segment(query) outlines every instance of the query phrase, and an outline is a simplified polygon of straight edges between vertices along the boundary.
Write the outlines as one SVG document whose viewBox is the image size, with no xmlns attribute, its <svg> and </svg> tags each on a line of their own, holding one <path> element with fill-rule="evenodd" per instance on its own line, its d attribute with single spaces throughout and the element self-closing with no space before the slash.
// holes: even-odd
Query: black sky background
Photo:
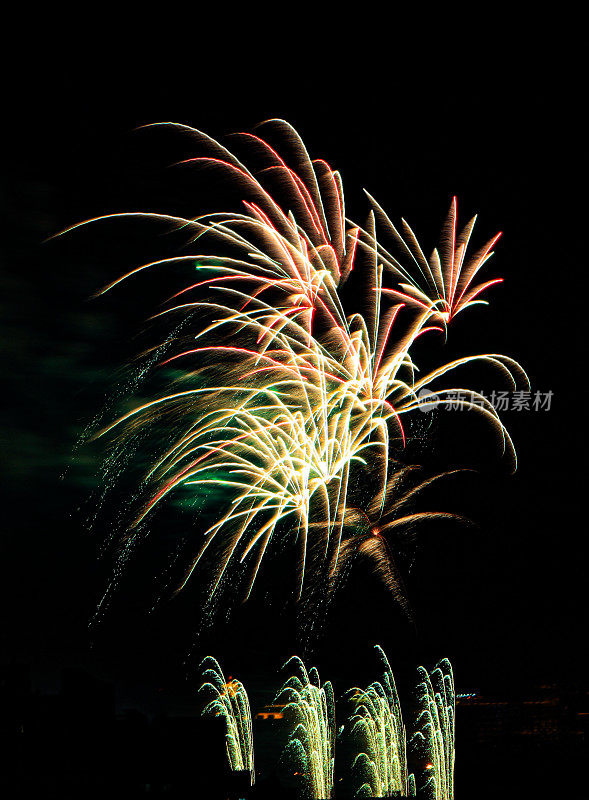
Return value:
<svg viewBox="0 0 589 800">
<path fill-rule="evenodd" d="M 168 166 L 193 152 L 188 141 L 173 132 L 134 130 L 139 125 L 164 119 L 188 123 L 218 138 L 271 117 L 285 117 L 299 130 L 311 152 L 342 172 L 351 216 L 360 220 L 368 208 L 360 190 L 365 186 L 395 218 L 406 217 L 431 245 L 455 193 L 462 219 L 479 212 L 479 237 L 505 231 L 486 273 L 506 280 L 490 292 L 491 305 L 456 322 L 449 353 L 491 351 L 508 354 L 523 363 L 536 390 L 555 392 L 551 410 L 503 415 L 519 454 L 519 471 L 511 477 L 495 454 L 490 437 L 475 432 L 460 443 L 441 432 L 439 466 L 451 466 L 476 457 L 482 470 L 430 495 L 433 504 L 471 517 L 477 528 L 428 532 L 407 584 L 417 617 L 417 631 L 409 631 L 374 585 L 353 583 L 334 607 L 315 655 L 325 677 L 363 673 L 370 643 L 382 640 L 399 671 L 449 655 L 460 687 L 525 688 L 545 680 L 583 680 L 582 643 L 585 633 L 586 562 L 581 430 L 585 357 L 583 322 L 584 258 L 580 231 L 570 220 L 583 202 L 582 169 L 585 161 L 574 81 L 543 67 L 460 72 L 399 73 L 399 63 L 385 58 L 371 74 L 335 74 L 329 63 L 306 70 L 223 57 L 210 75 L 202 65 L 215 59 L 215 46 L 200 44 L 200 68 L 110 68 L 89 59 L 62 70 L 47 68 L 41 82 L 29 82 L 15 93 L 14 142 L 4 151 L 2 315 L 5 444 L 0 639 L 5 659 L 33 663 L 39 685 L 48 685 L 58 667 L 80 662 L 126 683 L 182 682 L 191 638 L 191 599 L 179 600 L 147 615 L 149 584 L 131 580 L 104 619 L 90 631 L 88 625 L 109 575 L 109 561 L 97 562 L 97 542 L 86 527 L 93 460 L 76 442 L 88 421 L 101 411 L 122 364 L 137 352 L 136 334 L 159 301 L 162 284 L 141 284 L 113 299 L 89 300 L 104 283 L 170 246 L 160 232 L 145 225 L 107 225 L 48 242 L 46 238 L 76 221 L 113 211 L 135 209 L 197 213 L 216 194 L 202 196 L 197 173 Z M 259 599 L 196 647 L 226 657 L 234 671 L 275 671 L 295 647 L 291 624 Z M 252 79 L 264 66 L 263 80 Z"/>
</svg>

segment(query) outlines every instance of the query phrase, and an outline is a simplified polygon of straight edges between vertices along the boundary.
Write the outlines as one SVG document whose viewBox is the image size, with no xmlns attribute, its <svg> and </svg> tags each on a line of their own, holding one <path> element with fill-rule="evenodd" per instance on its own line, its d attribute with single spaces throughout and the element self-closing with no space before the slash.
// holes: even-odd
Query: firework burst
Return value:
<svg viewBox="0 0 589 800">
<path fill-rule="evenodd" d="M 448 215 L 442 229 L 440 245 L 434 249 L 430 257 L 426 258 L 424 251 L 412 229 L 406 221 L 402 220 L 402 233 L 397 229 L 387 214 L 372 196 L 368 195 L 386 236 L 392 239 L 399 253 L 398 259 L 378 241 L 375 232 L 362 231 L 361 245 L 376 256 L 400 281 L 399 288 L 384 290 L 392 296 L 421 310 L 430 311 L 437 322 L 446 325 L 460 312 L 473 305 L 489 303 L 479 296 L 491 286 L 502 282 L 501 277 L 473 285 L 478 273 L 494 253 L 492 249 L 502 234 L 497 234 L 472 253 L 467 252 L 476 220 L 476 216 L 469 221 L 461 231 L 457 231 L 457 198 L 453 198 Z"/>
<path fill-rule="evenodd" d="M 118 434 L 122 446 L 145 429 L 165 432 L 166 447 L 161 449 L 144 479 L 148 491 L 134 522 L 135 526 L 180 488 L 202 497 L 215 485 L 225 493 L 224 506 L 196 544 L 180 588 L 184 587 L 202 560 L 215 549 L 211 586 L 213 596 L 233 563 L 246 561 L 251 569 L 245 596 L 250 593 L 273 538 L 289 537 L 298 547 L 297 569 L 300 598 L 309 568 L 309 549 L 322 554 L 330 582 L 354 549 L 376 557 L 380 575 L 390 587 L 399 585 L 386 540 L 393 530 L 424 515 L 400 515 L 403 498 L 395 495 L 395 466 L 401 460 L 406 438 L 402 417 L 433 401 L 423 391 L 435 388 L 437 405 L 450 393 L 461 391 L 464 407 L 477 411 L 496 428 L 502 447 L 514 458 L 512 442 L 494 408 L 476 391 L 438 386 L 445 374 L 478 361 L 499 369 L 512 387 L 528 380 L 520 366 L 510 358 L 492 353 L 462 357 L 421 375 L 409 352 L 420 337 L 443 331 L 454 315 L 480 301 L 479 296 L 493 281 L 472 285 L 498 237 L 469 256 L 467 250 L 475 220 L 457 235 L 455 200 L 443 232 L 442 243 L 428 261 L 407 223 L 402 237 L 377 202 L 364 229 L 346 219 L 342 177 L 323 160 L 312 160 L 297 132 L 281 119 L 267 123 L 285 139 L 291 154 L 288 160 L 258 135 L 238 134 L 263 163 L 256 172 L 221 143 L 188 126 L 177 125 L 209 152 L 184 163 L 218 169 L 241 195 L 242 212 L 216 212 L 194 218 L 140 212 L 135 215 L 161 221 L 187 231 L 194 252 L 139 265 L 103 289 L 107 292 L 138 274 L 179 262 L 195 265 L 199 277 L 174 294 L 158 320 L 188 320 L 189 335 L 179 336 L 161 365 L 181 371 L 174 388 L 121 416 L 102 432 Z M 350 497 L 351 479 L 372 484 L 372 501 L 358 511 Z M 342 290 L 352 279 L 366 301 L 361 312 L 346 311 Z M 344 536 L 345 527 L 360 512 L 369 520 L 370 536 Z M 402 252 L 397 259 L 377 240 L 377 218 Z M 170 430 L 180 430 L 170 445 Z M 111 219 L 134 214 L 112 214 Z"/>
</svg>

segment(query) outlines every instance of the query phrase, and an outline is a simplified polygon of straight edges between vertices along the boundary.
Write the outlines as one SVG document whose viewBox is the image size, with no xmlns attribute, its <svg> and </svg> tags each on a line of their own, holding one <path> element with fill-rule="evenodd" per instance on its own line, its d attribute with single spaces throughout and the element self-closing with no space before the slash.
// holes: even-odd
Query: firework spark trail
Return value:
<svg viewBox="0 0 589 800">
<path fill-rule="evenodd" d="M 413 619 L 413 613 L 407 595 L 403 578 L 390 544 L 392 536 L 399 543 L 406 538 L 412 538 L 409 533 L 415 524 L 448 518 L 468 525 L 471 521 L 461 515 L 448 512 L 421 512 L 407 513 L 406 506 L 414 501 L 419 494 L 440 479 L 463 472 L 468 470 L 453 470 L 435 475 L 424 480 L 416 480 L 416 474 L 421 469 L 416 466 L 408 467 L 392 460 L 388 465 L 388 479 L 384 500 L 379 491 L 362 507 L 346 505 L 342 526 L 342 537 L 338 552 L 332 558 L 329 569 L 329 595 L 335 591 L 339 580 L 345 577 L 350 566 L 359 558 L 366 560 L 371 566 L 374 573 L 409 619 Z M 308 528 L 321 533 L 323 522 L 310 522 Z M 379 472 L 378 458 L 372 458 L 372 468 Z"/>
<path fill-rule="evenodd" d="M 292 664 L 295 672 L 286 682 L 276 698 L 286 703 L 285 712 L 293 715 L 295 721 L 286 750 L 287 758 L 292 758 L 302 771 L 310 797 L 324 799 L 332 797 L 334 770 L 335 729 L 335 706 L 332 685 L 328 680 L 322 687 L 317 669 L 313 668 L 308 673 L 302 660 L 295 655 L 285 664 L 285 668 Z"/>
<path fill-rule="evenodd" d="M 360 245 L 379 259 L 398 278 L 405 282 L 399 284 L 401 290 L 387 290 L 391 295 L 418 308 L 428 310 L 432 309 L 438 322 L 446 325 L 461 311 L 476 304 L 489 304 L 479 297 L 485 290 L 502 281 L 501 277 L 472 286 L 474 280 L 480 270 L 493 254 L 492 249 L 500 237 L 498 233 L 472 254 L 466 254 L 476 220 L 476 214 L 461 231 L 457 234 L 457 198 L 453 198 L 447 218 L 443 226 L 440 247 L 434 249 L 428 260 L 412 229 L 405 220 L 401 220 L 404 235 L 400 233 L 384 210 L 370 194 L 366 193 L 372 204 L 385 232 L 392 238 L 400 252 L 400 257 L 410 262 L 413 269 L 406 267 L 377 240 L 375 229 L 369 231 L 361 229 Z"/>
<path fill-rule="evenodd" d="M 427 759 L 429 775 L 423 787 L 424 795 L 434 800 L 453 800 L 454 796 L 455 730 L 455 694 L 452 668 L 448 659 L 443 659 L 430 673 L 423 667 L 419 667 L 418 671 L 421 681 L 418 687 L 419 712 L 416 723 L 416 732 L 410 743 L 420 757 Z"/>
<path fill-rule="evenodd" d="M 200 692 L 211 698 L 203 710 L 203 715 L 222 717 L 226 724 L 226 749 L 231 771 L 247 770 L 250 774 L 252 786 L 255 779 L 251 713 L 247 693 L 242 683 L 237 680 L 226 681 L 219 663 L 209 655 L 201 662 L 202 680 Z"/>
<path fill-rule="evenodd" d="M 444 330 L 454 314 L 480 300 L 475 299 L 491 282 L 471 288 L 474 278 L 489 256 L 497 237 L 467 259 L 466 254 L 474 220 L 457 236 L 455 200 L 443 232 L 443 243 L 428 262 L 411 229 L 404 223 L 404 239 L 376 201 L 365 230 L 347 220 L 341 177 L 322 160 L 312 160 L 297 132 L 285 121 L 271 120 L 295 153 L 297 166 L 294 170 L 273 147 L 256 135 L 239 134 L 264 157 L 266 166 L 256 175 L 231 151 L 202 132 L 184 125 L 174 125 L 206 146 L 211 154 L 185 162 L 221 170 L 243 193 L 243 214 L 217 212 L 192 219 L 140 212 L 136 215 L 170 223 L 193 234 L 193 242 L 213 241 L 225 254 L 194 253 L 142 264 L 104 288 L 104 292 L 142 272 L 177 262 L 195 262 L 200 279 L 175 294 L 158 318 L 195 313 L 208 320 L 196 329 L 190 345 L 163 361 L 185 369 L 181 383 L 204 382 L 205 386 L 172 392 L 133 409 L 104 430 L 121 432 L 121 442 L 145 426 L 165 427 L 169 420 L 185 420 L 185 430 L 149 471 L 147 479 L 154 488 L 136 521 L 140 521 L 180 486 L 199 492 L 214 484 L 227 488 L 228 507 L 206 532 L 180 588 L 184 586 L 213 540 L 224 543 L 212 585 L 214 592 L 233 559 L 253 558 L 250 592 L 265 553 L 277 528 L 289 527 L 300 544 L 299 597 L 303 590 L 310 535 L 319 536 L 332 576 L 337 574 L 348 505 L 350 478 L 366 472 L 368 455 L 381 466 L 371 517 L 386 515 L 390 451 L 400 451 L 406 442 L 401 418 L 424 405 L 441 405 L 449 393 L 462 392 L 464 407 L 477 411 L 496 428 L 504 450 L 515 456 L 511 440 L 493 406 L 481 395 L 463 388 L 440 389 L 436 382 L 454 369 L 480 361 L 498 368 L 513 387 L 528 378 L 516 361 L 494 353 L 459 358 L 419 377 L 409 351 L 421 335 Z M 363 313 L 347 314 L 338 290 L 353 276 L 358 277 L 358 253 L 366 257 L 362 276 L 366 307 Z M 377 217 L 410 263 L 406 268 L 377 241 Z M 384 287 L 383 278 L 390 275 L 403 281 L 397 289 Z M 438 399 L 423 399 L 423 390 L 434 387 Z M 279 184 L 276 196 L 264 183 Z"/>
<path fill-rule="evenodd" d="M 414 796 L 414 777 L 407 774 L 406 734 L 394 677 L 386 655 L 381 647 L 376 645 L 383 664 L 383 679 L 372 684 L 365 690 L 356 688 L 351 690 L 354 694 L 355 712 L 351 718 L 352 732 L 361 736 L 365 750 L 356 755 L 353 766 L 365 780 L 358 790 L 357 796 L 370 797 L 389 797 L 398 794 L 405 796 Z"/>
</svg>

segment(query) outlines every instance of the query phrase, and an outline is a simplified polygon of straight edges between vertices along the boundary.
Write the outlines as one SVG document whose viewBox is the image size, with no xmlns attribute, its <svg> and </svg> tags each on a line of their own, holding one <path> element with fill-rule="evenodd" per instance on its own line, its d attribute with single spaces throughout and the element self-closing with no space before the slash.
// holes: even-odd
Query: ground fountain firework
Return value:
<svg viewBox="0 0 589 800">
<path fill-rule="evenodd" d="M 357 791 L 357 797 L 376 797 L 415 796 L 415 776 L 407 774 L 406 733 L 394 677 L 388 660 L 382 648 L 377 645 L 377 650 L 383 665 L 383 676 L 381 681 L 374 682 L 366 690 L 356 689 L 351 690 L 356 709 L 350 720 L 352 736 L 358 736 L 364 749 L 356 756 L 353 764 L 354 772 L 362 782 Z"/>
<path fill-rule="evenodd" d="M 416 731 L 411 740 L 412 746 L 421 759 L 427 762 L 426 770 L 427 774 L 421 794 L 429 800 L 454 800 L 455 726 L 455 693 L 452 667 L 448 659 L 444 659 L 430 672 L 422 666 L 418 670 L 420 681 L 417 690 L 420 710 L 416 722 Z"/>
<path fill-rule="evenodd" d="M 278 695 L 277 700 L 286 704 L 285 713 L 292 721 L 292 728 L 285 754 L 285 762 L 294 764 L 302 779 L 304 796 L 325 800 L 332 797 L 334 774 L 335 746 L 335 705 L 332 684 L 328 681 L 322 685 L 317 670 L 313 667 L 308 673 L 300 657 L 294 656 L 284 665 L 293 669 L 293 673 L 283 686 Z"/>
<path fill-rule="evenodd" d="M 252 786 L 255 778 L 251 712 L 247 693 L 242 683 L 235 679 L 227 681 L 218 662 L 210 655 L 201 662 L 202 680 L 200 691 L 207 701 L 202 713 L 206 716 L 222 717 L 226 725 L 226 750 L 230 768 L 232 772 L 245 771 L 250 773 Z"/>
<path fill-rule="evenodd" d="M 382 665 L 382 677 L 364 689 L 352 688 L 345 695 L 355 706 L 347 726 L 343 726 L 336 737 L 336 705 L 331 681 L 322 685 L 316 668 L 307 670 L 303 661 L 295 655 L 283 666 L 292 673 L 278 693 L 275 702 L 288 733 L 288 740 L 280 761 L 286 769 L 285 779 L 289 784 L 295 776 L 298 796 L 312 800 L 325 800 L 334 796 L 335 757 L 337 747 L 351 743 L 355 755 L 350 765 L 355 797 L 413 797 L 417 796 L 431 800 L 454 800 L 454 773 L 455 699 L 452 668 L 447 658 L 440 661 L 432 671 L 419 666 L 416 692 L 418 709 L 411 726 L 409 755 L 401 706 L 390 664 L 382 648 L 377 644 L 376 649 Z M 222 717 L 226 724 L 226 748 L 230 769 L 235 772 L 248 772 L 254 784 L 254 753 L 250 708 L 245 687 L 235 678 L 227 682 L 217 661 L 208 656 L 202 663 L 202 692 L 208 700 L 202 714 Z M 412 764 L 418 778 L 409 772 L 408 764 Z"/>
</svg>

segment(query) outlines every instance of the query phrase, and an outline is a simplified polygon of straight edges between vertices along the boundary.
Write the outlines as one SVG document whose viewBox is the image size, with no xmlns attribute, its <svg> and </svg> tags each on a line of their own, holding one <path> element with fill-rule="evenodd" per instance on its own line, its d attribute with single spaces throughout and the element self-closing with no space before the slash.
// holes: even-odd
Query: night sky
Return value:
<svg viewBox="0 0 589 800">
<path fill-rule="evenodd" d="M 136 264 L 180 247 L 158 228 L 144 224 L 106 224 L 51 241 L 44 240 L 72 223 L 104 213 L 139 209 L 193 214 L 216 207 L 218 190 L 205 175 L 206 194 L 196 171 L 169 166 L 194 152 L 189 140 L 172 131 L 134 130 L 144 123 L 166 120 L 188 123 L 218 138 L 271 117 L 284 117 L 298 129 L 311 152 L 342 172 L 350 216 L 361 222 L 368 209 L 362 187 L 378 198 L 394 219 L 407 218 L 428 245 L 433 244 L 454 193 L 462 220 L 479 212 L 478 239 L 504 232 L 484 275 L 506 279 L 488 293 L 491 304 L 457 320 L 446 354 L 493 352 L 509 354 L 525 366 L 535 390 L 554 392 L 551 411 L 508 412 L 502 416 L 519 452 L 519 471 L 510 476 L 489 435 L 475 427 L 460 441 L 440 424 L 435 454 L 423 455 L 431 467 L 477 466 L 479 471 L 447 482 L 428 495 L 428 507 L 466 514 L 475 526 L 431 525 L 423 534 L 406 584 L 417 616 L 415 629 L 406 624 L 369 575 L 359 574 L 337 600 L 313 656 L 325 677 L 363 676 L 370 644 L 381 640 L 399 672 L 449 655 L 459 687 L 526 688 L 546 680 L 577 681 L 585 675 L 579 647 L 584 635 L 585 572 L 581 424 L 584 415 L 581 379 L 585 368 L 581 231 L 571 221 L 583 198 L 581 171 L 584 162 L 571 83 L 548 69 L 457 73 L 455 84 L 443 70 L 426 78 L 403 74 L 382 56 L 371 77 L 349 69 L 340 81 L 327 69 L 269 69 L 266 80 L 253 80 L 262 63 L 240 72 L 239 61 L 224 60 L 212 76 L 173 67 L 107 69 L 81 61 L 74 69 L 48 70 L 44 82 L 15 93 L 14 141 L 3 153 L 2 379 L 4 386 L 3 520 L 0 640 L 5 660 L 31 664 L 40 688 L 50 687 L 60 667 L 80 663 L 135 691 L 134 685 L 181 685 L 193 659 L 210 651 L 225 658 L 229 670 L 255 673 L 263 665 L 274 685 L 281 660 L 297 648 L 292 620 L 259 596 L 194 646 L 194 595 L 160 604 L 150 613 L 160 577 L 141 575 L 142 568 L 157 562 L 157 547 L 129 574 L 109 609 L 88 627 L 110 576 L 111 560 L 97 558 L 103 529 L 89 530 L 90 500 L 101 450 L 77 443 L 124 377 L 121 367 L 136 355 L 145 322 L 167 291 L 166 279 L 140 282 L 106 299 L 90 299 L 96 290 Z M 491 386 L 483 370 L 471 378 L 478 387 Z"/>
</svg>

